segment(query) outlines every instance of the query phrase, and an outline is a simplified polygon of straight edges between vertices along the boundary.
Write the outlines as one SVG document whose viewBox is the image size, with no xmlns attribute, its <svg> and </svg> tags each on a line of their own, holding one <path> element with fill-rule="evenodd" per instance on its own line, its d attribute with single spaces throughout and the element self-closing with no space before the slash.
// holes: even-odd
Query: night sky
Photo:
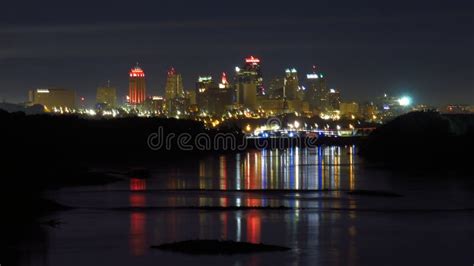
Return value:
<svg viewBox="0 0 474 266">
<path fill-rule="evenodd" d="M 296 67 L 300 73 L 301 80 L 314 64 L 327 76 L 329 86 L 340 89 L 343 99 L 367 100 L 384 93 L 413 95 L 416 101 L 430 104 L 459 103 L 474 104 L 474 1 L 415 1 L 356 1 L 352 0 L 330 1 L 275 0 L 271 1 L 217 1 L 211 0 L 189 1 L 44 1 L 3 1 L 0 7 L 0 100 L 22 102 L 27 99 L 27 89 L 49 86 L 72 88 L 93 103 L 96 87 L 110 79 L 123 97 L 127 90 L 129 69 L 138 61 L 147 74 L 148 94 L 163 94 L 167 68 L 173 66 L 182 73 L 187 90 L 193 87 L 198 75 L 212 74 L 216 79 L 222 71 L 232 73 L 235 66 L 242 64 L 244 56 L 253 55 L 261 57 L 264 80 L 283 74 L 286 67 Z"/>
</svg>

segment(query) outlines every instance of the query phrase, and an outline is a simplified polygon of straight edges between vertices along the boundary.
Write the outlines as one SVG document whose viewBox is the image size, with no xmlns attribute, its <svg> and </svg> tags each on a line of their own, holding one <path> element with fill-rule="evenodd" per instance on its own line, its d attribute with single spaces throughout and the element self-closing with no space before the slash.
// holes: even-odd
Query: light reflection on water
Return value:
<svg viewBox="0 0 474 266">
<path fill-rule="evenodd" d="M 255 151 L 231 156 L 223 155 L 218 158 L 208 158 L 199 161 L 198 166 L 199 179 L 198 185 L 194 187 L 194 181 L 187 179 L 185 175 L 177 176 L 168 184 L 167 189 L 191 189 L 195 188 L 204 189 L 237 190 L 323 190 L 356 189 L 356 173 L 353 166 L 358 163 L 355 157 L 356 147 L 321 147 L 317 149 L 303 149 L 297 148 L 286 150 L 271 150 Z"/>
<path fill-rule="evenodd" d="M 299 201 L 305 197 L 297 191 L 334 190 L 331 197 L 338 197 L 341 189 L 352 190 L 356 188 L 356 178 L 354 169 L 355 161 L 355 147 L 342 148 L 338 147 L 321 147 L 317 149 L 301 149 L 252 151 L 244 154 L 228 155 L 203 159 L 198 162 L 197 175 L 193 175 L 188 172 L 171 171 L 172 173 L 167 179 L 165 187 L 155 183 L 157 179 L 163 181 L 163 175 L 149 180 L 133 178 L 129 182 L 130 193 L 129 207 L 148 207 L 152 205 L 146 197 L 157 198 L 155 194 L 146 193 L 148 186 L 147 182 L 153 183 L 151 187 L 175 190 L 183 189 L 184 194 L 168 195 L 163 206 L 236 207 L 246 206 L 275 207 L 283 206 L 297 208 L 293 211 L 285 214 L 284 218 L 288 224 L 288 229 L 293 237 L 296 237 L 299 222 L 302 216 L 298 208 L 306 204 Z M 219 222 L 216 228 L 209 226 L 216 217 L 205 212 L 198 213 L 198 238 L 206 238 L 217 235 L 221 239 L 232 239 L 254 243 L 260 243 L 262 239 L 262 232 L 263 214 L 262 210 L 249 210 L 233 212 L 223 211 L 216 216 Z M 130 251 L 133 256 L 142 256 L 146 254 L 149 235 L 146 228 L 147 212 L 135 208 L 130 214 Z M 173 211 L 167 218 L 166 232 L 163 232 L 164 238 L 175 239 L 179 233 L 175 227 L 179 224 Z M 313 223 L 318 223 L 320 214 L 312 214 L 303 216 Z M 312 206 L 321 207 L 328 204 L 323 201 L 315 200 Z M 331 202 L 330 207 L 341 207 L 338 202 Z M 204 190 L 204 193 L 193 194 L 194 189 Z M 262 192 L 249 194 L 245 191 L 257 191 Z M 356 208 L 355 202 L 351 202 L 349 206 Z M 265 194 L 265 191 L 282 193 Z M 351 229 L 351 234 L 355 235 L 356 229 Z M 351 218 L 357 217 L 352 213 Z M 233 193 L 220 193 L 228 191 Z"/>
<path fill-rule="evenodd" d="M 361 170 L 359 158 L 355 147 L 323 147 L 318 149 L 267 150 L 206 158 L 195 162 L 183 162 L 187 167 L 157 169 L 149 180 L 134 178 L 125 183 L 113 184 L 90 192 L 83 190 L 78 193 L 64 193 L 61 202 L 67 205 L 86 207 L 82 214 L 80 210 L 62 214 L 65 224 L 53 238 L 48 265 L 83 265 L 86 258 L 89 263 L 99 256 L 98 265 L 155 265 L 159 263 L 181 265 L 207 265 L 212 264 L 233 265 L 283 264 L 302 265 L 357 265 L 380 264 L 380 259 L 384 258 L 383 265 L 400 265 L 406 262 L 401 254 L 414 258 L 413 263 L 423 264 L 444 261 L 434 255 L 449 252 L 450 257 L 465 262 L 463 254 L 473 242 L 465 232 L 472 232 L 472 213 L 441 215 L 437 213 L 409 215 L 397 212 L 355 212 L 357 208 L 378 210 L 412 208 L 458 208 L 455 201 L 449 202 L 440 197 L 437 188 L 427 185 L 425 194 L 421 195 L 420 191 L 410 194 L 410 183 L 404 180 L 401 184 L 407 197 L 398 198 L 360 197 L 347 195 L 346 191 L 360 189 L 394 189 L 399 179 L 391 179 L 390 173 L 367 169 Z M 224 257 L 191 257 L 180 254 L 161 252 L 148 248 L 152 245 L 199 238 L 204 239 L 224 239 L 281 245 L 292 247 L 291 252 Z M 455 190 L 445 198 L 450 198 L 467 193 L 463 186 L 456 186 L 461 192 Z M 449 242 L 465 243 L 455 250 L 449 248 Z M 231 209 L 236 206 L 259 207 L 264 209 Z M 87 207 L 104 209 L 91 214 Z M 217 206 L 224 209 L 210 210 L 205 208 Z M 126 207 L 121 211 L 111 211 L 116 207 Z M 103 252 L 113 252 L 114 256 L 105 256 Z M 419 242 L 424 242 L 424 247 L 420 249 Z M 278 209 L 281 205 L 291 209 Z M 105 248 L 100 243 L 108 243 Z"/>
</svg>

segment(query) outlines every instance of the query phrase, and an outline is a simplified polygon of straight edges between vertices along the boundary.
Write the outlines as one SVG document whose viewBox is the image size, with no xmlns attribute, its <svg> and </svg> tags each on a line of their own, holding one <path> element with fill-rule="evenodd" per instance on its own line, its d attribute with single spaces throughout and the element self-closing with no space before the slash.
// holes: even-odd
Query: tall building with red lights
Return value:
<svg viewBox="0 0 474 266">
<path fill-rule="evenodd" d="M 145 74 L 143 70 L 137 65 L 137 66 L 131 69 L 129 73 L 129 103 L 133 105 L 136 105 L 141 104 L 145 101 L 146 97 L 146 89 Z"/>
<path fill-rule="evenodd" d="M 257 95 L 262 96 L 266 94 L 265 89 L 263 83 L 263 78 L 261 70 L 261 64 L 260 66 L 261 61 L 259 58 L 252 56 L 245 58 L 245 63 L 239 70 L 237 74 L 237 78 L 239 83 L 255 83 L 257 86 Z"/>
<path fill-rule="evenodd" d="M 263 84 L 263 80 L 260 67 L 260 59 L 253 56 L 251 56 L 245 59 L 245 64 L 241 68 L 236 66 L 236 79 L 235 90 L 236 100 L 237 104 L 241 105 L 246 108 L 253 110 L 255 110 L 257 106 L 257 96 L 264 96 L 266 93 Z"/>
</svg>

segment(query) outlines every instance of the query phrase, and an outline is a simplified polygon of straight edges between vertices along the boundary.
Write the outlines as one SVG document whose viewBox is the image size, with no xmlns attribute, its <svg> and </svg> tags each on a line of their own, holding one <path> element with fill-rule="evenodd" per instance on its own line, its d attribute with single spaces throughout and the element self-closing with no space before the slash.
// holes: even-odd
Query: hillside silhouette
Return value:
<svg viewBox="0 0 474 266">
<path fill-rule="evenodd" d="M 377 128 L 368 138 L 361 147 L 360 151 L 361 155 L 371 162 L 378 163 L 388 166 L 398 168 L 424 169 L 434 170 L 438 169 L 467 170 L 471 169 L 472 155 L 474 151 L 474 115 L 464 114 L 441 114 L 437 112 L 413 112 L 396 118 L 388 123 Z"/>
</svg>

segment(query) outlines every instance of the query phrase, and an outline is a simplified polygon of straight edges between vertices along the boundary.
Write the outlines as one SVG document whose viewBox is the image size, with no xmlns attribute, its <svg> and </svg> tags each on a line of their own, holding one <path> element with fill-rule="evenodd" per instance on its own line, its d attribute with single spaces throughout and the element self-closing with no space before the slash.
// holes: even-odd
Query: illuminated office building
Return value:
<svg viewBox="0 0 474 266">
<path fill-rule="evenodd" d="M 31 105 L 39 104 L 45 106 L 47 109 L 52 110 L 52 108 L 67 108 L 72 109 L 76 108 L 76 95 L 74 90 L 63 89 L 59 88 L 47 88 L 43 89 L 29 90 L 29 101 Z"/>
<path fill-rule="evenodd" d="M 155 115 L 162 115 L 164 112 L 164 104 L 165 102 L 163 97 L 159 96 L 151 96 L 145 100 L 144 107 L 143 109 Z"/>
<path fill-rule="evenodd" d="M 96 103 L 99 104 L 112 108 L 116 107 L 117 103 L 117 97 L 116 88 L 110 86 L 110 81 L 106 86 L 97 88 L 96 99 Z"/>
<path fill-rule="evenodd" d="M 225 72 L 223 72 L 221 78 L 221 83 L 219 83 L 219 88 L 224 89 L 228 88 L 230 87 L 230 83 L 228 82 L 227 75 Z"/>
<path fill-rule="evenodd" d="M 317 112 L 325 111 L 331 108 L 330 107 L 328 101 L 328 97 L 329 91 L 326 84 L 326 80 L 324 74 L 316 71 L 316 67 L 313 65 L 313 72 L 306 75 L 307 79 L 306 81 L 307 83 L 305 94 L 305 100 L 308 102 L 310 110 Z"/>
<path fill-rule="evenodd" d="M 216 86 L 211 76 L 199 76 L 198 81 L 197 80 L 195 89 L 196 99 L 196 103 L 198 107 L 201 111 L 207 111 L 208 102 L 209 100 L 208 93 L 211 88 Z"/>
<path fill-rule="evenodd" d="M 184 97 L 184 88 L 183 84 L 182 75 L 180 74 L 172 67 L 168 72 L 167 74 L 167 78 L 165 90 L 166 96 L 165 94 L 166 99 L 169 99 L 180 98 Z"/>
<path fill-rule="evenodd" d="M 236 93 L 237 103 L 243 107 L 251 110 L 255 110 L 257 107 L 257 84 L 251 81 L 249 82 L 236 84 Z"/>
<path fill-rule="evenodd" d="M 236 100 L 237 104 L 241 105 L 242 107 L 247 108 L 254 110 L 257 108 L 257 96 L 265 96 L 266 94 L 263 84 L 263 80 L 261 72 L 260 59 L 256 57 L 251 56 L 245 59 L 245 64 L 241 68 L 236 66 L 236 82 L 235 86 Z"/>
<path fill-rule="evenodd" d="M 283 99 L 283 94 L 285 83 L 285 78 L 281 77 L 276 77 L 270 81 L 267 92 L 269 98 L 272 99 Z"/>
<path fill-rule="evenodd" d="M 340 105 L 341 101 L 340 91 L 336 89 L 330 89 L 328 93 L 327 99 L 328 99 L 327 109 L 330 111 L 336 111 L 340 109 Z"/>
<path fill-rule="evenodd" d="M 257 88 L 256 92 L 258 96 L 262 96 L 266 95 L 265 89 L 263 83 L 263 78 L 261 70 L 261 64 L 260 66 L 261 61 L 258 57 L 251 56 L 245 59 L 245 64 L 241 67 L 236 68 L 237 79 L 237 83 L 242 83 L 255 84 Z"/>
<path fill-rule="evenodd" d="M 233 103 L 233 90 L 230 88 L 226 79 L 226 75 L 223 75 L 220 82 L 218 86 L 213 82 L 212 77 L 209 76 L 205 77 L 199 77 L 198 81 L 196 84 L 196 100 L 200 111 L 207 113 L 211 115 L 222 115 Z"/>
<path fill-rule="evenodd" d="M 286 69 L 285 73 L 284 86 L 284 97 L 289 100 L 293 100 L 298 99 L 299 81 L 297 72 L 298 71 L 294 68 L 290 69 Z"/>
<path fill-rule="evenodd" d="M 169 115 L 173 115 L 184 111 L 185 99 L 184 87 L 182 77 L 181 73 L 180 75 L 173 67 L 167 72 L 167 78 L 165 90 L 166 108 Z"/>
<path fill-rule="evenodd" d="M 131 69 L 129 73 L 129 95 L 128 93 L 129 100 L 129 104 L 134 105 L 139 105 L 141 104 L 145 101 L 146 97 L 146 89 L 145 74 L 143 70 L 137 65 L 137 66 Z"/>
</svg>

